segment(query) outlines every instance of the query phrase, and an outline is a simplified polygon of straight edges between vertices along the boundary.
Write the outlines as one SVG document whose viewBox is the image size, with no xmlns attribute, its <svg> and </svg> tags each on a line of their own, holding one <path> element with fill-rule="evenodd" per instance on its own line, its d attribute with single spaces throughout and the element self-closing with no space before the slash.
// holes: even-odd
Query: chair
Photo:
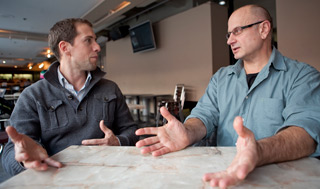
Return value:
<svg viewBox="0 0 320 189">
<path fill-rule="evenodd" d="M 185 100 L 185 89 L 184 84 L 177 84 L 175 87 L 173 98 L 173 100 L 166 101 L 162 101 L 158 104 L 158 108 L 156 120 L 156 125 L 157 127 L 160 126 L 160 121 L 162 122 L 161 125 L 163 125 L 167 123 L 167 120 L 163 118 L 161 114 L 160 113 L 160 108 L 163 106 L 165 106 L 172 115 L 176 117 L 179 121 L 183 122 L 184 120 L 183 112 L 182 112 Z"/>
<path fill-rule="evenodd" d="M 6 92 L 6 88 L 0 88 L 0 97 L 3 98 Z"/>
<path fill-rule="evenodd" d="M 5 98 L 0 97 L 0 132 L 0 154 L 2 153 L 4 145 L 8 142 L 8 136 L 6 132 L 4 131 L 5 129 L 5 121 L 6 123 L 9 119 L 14 107 L 11 103 L 4 99 Z"/>
<path fill-rule="evenodd" d="M 14 85 L 16 86 L 12 86 L 11 89 L 11 93 L 13 94 L 19 92 L 20 92 L 20 86 Z"/>
<path fill-rule="evenodd" d="M 2 153 L 4 146 L 8 141 L 8 136 L 6 132 L 4 131 L 0 131 L 0 155 Z"/>
</svg>

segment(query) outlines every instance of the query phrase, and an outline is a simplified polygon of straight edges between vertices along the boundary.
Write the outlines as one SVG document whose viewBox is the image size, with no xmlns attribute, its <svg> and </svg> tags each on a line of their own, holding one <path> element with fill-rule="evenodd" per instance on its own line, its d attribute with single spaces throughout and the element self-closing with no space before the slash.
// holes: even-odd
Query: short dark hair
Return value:
<svg viewBox="0 0 320 189">
<path fill-rule="evenodd" d="M 64 41 L 69 42 L 72 46 L 74 41 L 74 40 L 77 35 L 76 26 L 77 23 L 82 23 L 86 24 L 91 27 L 92 27 L 92 25 L 88 20 L 80 18 L 69 18 L 60 21 L 55 24 L 50 30 L 48 38 L 48 43 L 51 50 L 54 54 L 58 60 L 60 60 L 60 56 L 59 49 L 58 44 L 59 46 L 60 41 Z"/>
</svg>

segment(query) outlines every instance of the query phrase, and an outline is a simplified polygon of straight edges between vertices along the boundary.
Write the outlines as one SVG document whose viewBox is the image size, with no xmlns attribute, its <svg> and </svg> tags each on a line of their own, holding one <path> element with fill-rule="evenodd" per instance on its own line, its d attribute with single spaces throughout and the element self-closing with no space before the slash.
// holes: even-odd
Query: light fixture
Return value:
<svg viewBox="0 0 320 189">
<path fill-rule="evenodd" d="M 19 67 L 15 65 L 14 68 L 18 68 Z"/>
<path fill-rule="evenodd" d="M 52 58 L 51 57 L 52 54 L 50 49 L 47 49 L 45 54 L 46 54 L 47 59 L 48 58 Z"/>
<path fill-rule="evenodd" d="M 3 64 L 6 64 L 6 62 L 7 61 L 3 60 Z"/>
<path fill-rule="evenodd" d="M 39 69 L 41 69 L 44 65 L 44 63 L 42 63 L 39 65 Z"/>
<path fill-rule="evenodd" d="M 222 6 L 226 4 L 226 1 L 222 0 L 220 0 L 219 2 L 220 3 L 218 4 Z"/>
<path fill-rule="evenodd" d="M 132 3 L 128 1 L 123 1 L 123 2 L 118 5 L 118 6 L 111 10 L 110 11 L 111 15 L 112 14 L 119 11 L 123 9 Z"/>
<path fill-rule="evenodd" d="M 32 68 L 32 66 L 29 66 L 30 71 Z"/>
</svg>

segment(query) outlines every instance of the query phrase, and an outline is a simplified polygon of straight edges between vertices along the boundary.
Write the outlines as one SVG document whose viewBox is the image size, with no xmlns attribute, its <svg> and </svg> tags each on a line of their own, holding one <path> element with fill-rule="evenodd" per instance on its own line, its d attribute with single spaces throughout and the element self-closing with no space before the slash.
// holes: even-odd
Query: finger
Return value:
<svg viewBox="0 0 320 189">
<path fill-rule="evenodd" d="M 51 158 L 46 158 L 44 161 L 46 164 L 52 167 L 60 168 L 63 167 L 63 164 Z"/>
<path fill-rule="evenodd" d="M 238 179 L 243 180 L 246 178 L 246 177 L 250 172 L 251 171 L 248 166 L 242 165 L 243 166 L 239 166 L 237 169 L 236 175 Z"/>
<path fill-rule="evenodd" d="M 249 137 L 251 136 L 252 132 L 247 128 L 243 125 L 243 118 L 239 116 L 237 116 L 234 120 L 233 125 L 235 130 L 239 136 L 244 138 Z"/>
<path fill-rule="evenodd" d="M 159 149 L 163 147 L 164 146 L 160 143 L 159 143 L 146 147 L 142 149 L 141 148 L 141 153 L 144 154 L 152 152 Z"/>
<path fill-rule="evenodd" d="M 7 126 L 6 129 L 6 131 L 8 135 L 11 139 L 12 142 L 15 143 L 21 139 L 21 134 L 18 133 L 15 128 L 11 126 Z"/>
<path fill-rule="evenodd" d="M 234 120 L 233 125 L 235 130 L 240 137 L 245 137 L 246 135 L 246 130 L 244 129 L 246 129 L 243 125 L 243 118 L 239 116 L 237 116 Z"/>
<path fill-rule="evenodd" d="M 87 139 L 89 140 L 84 140 L 82 141 L 82 145 L 98 145 L 105 144 L 105 143 L 104 139 Z"/>
<path fill-rule="evenodd" d="M 168 153 L 172 151 L 170 149 L 166 147 L 163 147 L 153 152 L 152 153 L 153 156 L 160 156 Z"/>
<path fill-rule="evenodd" d="M 165 107 L 161 107 L 160 110 L 161 115 L 169 122 L 175 120 L 176 119 Z"/>
<path fill-rule="evenodd" d="M 209 180 L 210 182 L 210 186 L 214 187 L 218 187 L 219 185 L 219 178 L 211 178 L 213 179 Z"/>
<path fill-rule="evenodd" d="M 99 124 L 100 128 L 105 134 L 105 135 L 109 136 L 110 134 L 110 132 L 113 132 L 108 128 L 107 127 L 104 123 L 104 120 L 101 120 Z"/>
<path fill-rule="evenodd" d="M 158 137 L 154 136 L 155 137 L 149 137 L 139 141 L 136 143 L 136 147 L 140 148 L 141 147 L 145 146 L 152 145 L 159 142 L 159 141 Z"/>
<path fill-rule="evenodd" d="M 15 153 L 15 159 L 16 161 L 21 162 L 26 161 L 29 157 L 27 153 Z"/>
<path fill-rule="evenodd" d="M 158 131 L 158 128 L 154 127 L 145 127 L 147 128 L 143 128 L 136 130 L 135 134 L 139 136 L 140 135 L 157 135 Z"/>
<path fill-rule="evenodd" d="M 219 188 L 224 189 L 228 188 L 226 187 L 233 184 L 232 183 L 228 183 L 230 182 L 225 178 L 221 179 L 219 181 Z"/>
<path fill-rule="evenodd" d="M 38 171 L 42 171 L 47 170 L 48 166 L 46 163 L 42 163 L 39 161 L 27 161 L 23 162 L 25 168 L 29 169 L 33 169 Z"/>
<path fill-rule="evenodd" d="M 204 180 L 202 181 L 209 181 L 213 178 L 214 174 L 215 173 L 208 173 L 204 174 L 204 175 L 202 179 Z"/>
</svg>

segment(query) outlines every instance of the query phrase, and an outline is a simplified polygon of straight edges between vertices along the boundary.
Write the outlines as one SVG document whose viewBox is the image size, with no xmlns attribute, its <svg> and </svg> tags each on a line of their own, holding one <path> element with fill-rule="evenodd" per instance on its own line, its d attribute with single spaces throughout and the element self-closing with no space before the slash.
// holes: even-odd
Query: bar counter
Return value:
<svg viewBox="0 0 320 189">
<path fill-rule="evenodd" d="M 231 162 L 236 153 L 236 147 L 190 147 L 181 151 L 167 154 L 159 157 L 154 157 L 150 154 L 144 155 L 140 154 L 140 149 L 133 147 L 88 146 L 71 146 L 53 156 L 53 158 L 63 163 L 64 167 L 59 169 L 50 167 L 47 171 L 39 172 L 32 170 L 27 170 L 15 176 L 0 184 L 0 188 L 97 188 L 157 188 L 161 189 L 166 188 L 188 188 L 192 189 L 203 188 L 211 188 L 208 183 L 202 181 L 202 176 L 208 172 L 214 172 L 226 169 Z M 313 158 L 305 158 L 300 160 L 264 166 L 256 169 L 241 183 L 231 188 L 320 188 L 320 160 Z"/>
</svg>

